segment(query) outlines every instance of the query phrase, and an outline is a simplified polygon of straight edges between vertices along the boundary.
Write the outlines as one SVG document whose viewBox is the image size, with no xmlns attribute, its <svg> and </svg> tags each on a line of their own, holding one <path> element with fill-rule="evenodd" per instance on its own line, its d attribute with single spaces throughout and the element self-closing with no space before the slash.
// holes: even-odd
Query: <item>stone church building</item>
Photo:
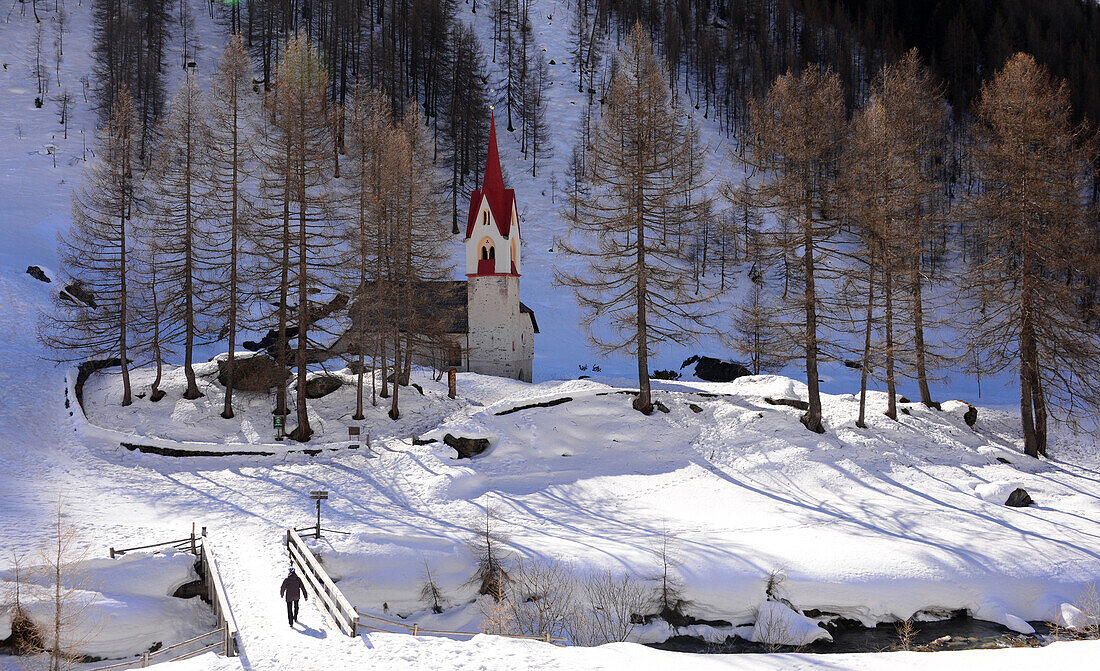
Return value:
<svg viewBox="0 0 1100 671">
<path fill-rule="evenodd" d="M 505 189 L 496 140 L 495 122 L 491 122 L 488 152 L 481 188 L 472 193 L 464 240 L 466 280 L 427 282 L 417 288 L 430 298 L 419 308 L 431 313 L 424 316 L 442 326 L 443 336 L 442 356 L 434 360 L 424 356 L 417 357 L 417 363 L 515 379 L 527 382 L 532 381 L 534 346 L 534 335 L 539 332 L 533 311 L 520 301 L 519 283 L 522 270 L 521 235 L 514 189 Z M 344 334 L 330 350 L 346 352 L 352 347 L 350 334 Z"/>
<path fill-rule="evenodd" d="M 522 272 L 521 237 L 515 191 L 504 186 L 495 133 L 495 121 L 491 121 L 489 144 L 482 187 L 472 193 L 465 233 L 466 282 L 465 329 L 452 328 L 448 336 L 460 342 L 463 353 L 461 370 L 517 379 L 530 382 L 532 378 L 535 333 L 539 332 L 533 311 L 520 301 L 519 281 Z"/>
</svg>

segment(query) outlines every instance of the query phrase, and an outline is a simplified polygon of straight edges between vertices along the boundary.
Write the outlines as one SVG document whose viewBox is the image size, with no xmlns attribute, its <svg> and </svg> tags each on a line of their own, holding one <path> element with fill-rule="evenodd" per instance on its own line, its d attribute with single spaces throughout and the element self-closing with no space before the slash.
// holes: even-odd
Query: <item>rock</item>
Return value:
<svg viewBox="0 0 1100 671">
<path fill-rule="evenodd" d="M 976 407 L 968 403 L 969 409 L 964 415 L 964 422 L 970 427 L 974 427 L 976 423 L 978 412 Z"/>
<path fill-rule="evenodd" d="M 77 304 L 81 304 L 94 309 L 98 307 L 95 298 L 94 293 L 84 288 L 80 281 L 76 281 L 66 286 L 59 294 L 61 298 Z"/>
<path fill-rule="evenodd" d="M 78 372 L 74 390 L 78 401 L 83 409 L 83 386 L 92 374 L 103 369 L 121 365 L 121 358 L 110 358 L 99 360 L 91 360 L 83 362 L 78 366 Z"/>
<path fill-rule="evenodd" d="M 27 267 L 26 273 L 37 280 L 47 283 L 51 283 L 51 280 L 39 266 L 33 265 Z"/>
<path fill-rule="evenodd" d="M 803 411 L 807 411 L 809 407 L 808 402 L 795 399 L 778 399 L 767 397 L 763 398 L 768 404 L 775 405 L 783 405 L 795 408 Z"/>
<path fill-rule="evenodd" d="M 198 579 L 183 584 L 178 587 L 172 595 L 174 598 L 189 599 L 198 596 L 205 597 L 207 593 L 207 588 L 204 580 Z"/>
<path fill-rule="evenodd" d="M 1005 503 L 1006 506 L 1013 507 L 1027 507 L 1033 504 L 1033 501 L 1026 491 L 1021 488 L 1016 488 L 1009 496 Z"/>
<path fill-rule="evenodd" d="M 696 364 L 694 371 L 695 376 L 701 380 L 713 382 L 729 382 L 743 376 L 748 376 L 752 374 L 750 370 L 740 363 L 723 361 L 712 357 L 696 355 L 684 361 L 680 368 L 681 369 L 693 363 Z"/>
<path fill-rule="evenodd" d="M 655 400 L 653 403 L 653 407 L 661 412 L 666 414 L 670 413 L 670 409 L 659 400 Z"/>
<path fill-rule="evenodd" d="M 455 449 L 458 454 L 458 458 L 471 458 L 484 452 L 490 445 L 490 440 L 486 438 L 478 438 L 456 437 L 449 433 L 444 436 L 443 441 L 445 444 Z"/>
<path fill-rule="evenodd" d="M 266 392 L 288 381 L 291 376 L 289 372 L 281 368 L 275 360 L 262 354 L 242 358 L 236 357 L 234 363 L 234 388 L 239 391 L 252 392 Z M 227 358 L 223 357 L 218 359 L 218 382 L 225 386 L 228 380 L 226 368 L 228 364 Z"/>
<path fill-rule="evenodd" d="M 328 375 L 318 375 L 307 379 L 305 393 L 307 399 L 315 399 L 324 397 L 334 392 L 342 386 L 343 380 L 339 377 Z"/>
<path fill-rule="evenodd" d="M 1011 461 L 1006 458 L 1002 457 L 996 457 L 996 459 L 999 463 L 1006 464 L 1011 464 Z"/>
<path fill-rule="evenodd" d="M 688 407 L 695 413 L 701 413 L 703 412 L 703 408 L 696 404 L 692 403 L 688 403 Z"/>
<path fill-rule="evenodd" d="M 899 396 L 898 398 L 898 402 L 900 403 L 904 403 L 906 404 L 911 403 L 911 400 L 904 396 Z"/>
</svg>

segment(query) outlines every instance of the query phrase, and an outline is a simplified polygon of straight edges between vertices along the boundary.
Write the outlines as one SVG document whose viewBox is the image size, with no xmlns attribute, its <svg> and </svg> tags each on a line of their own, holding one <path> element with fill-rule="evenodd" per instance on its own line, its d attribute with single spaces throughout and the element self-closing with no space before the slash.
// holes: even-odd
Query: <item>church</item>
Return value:
<svg viewBox="0 0 1100 671">
<path fill-rule="evenodd" d="M 496 140 L 495 121 L 491 121 L 489 145 L 481 188 L 472 193 L 465 233 L 465 320 L 455 319 L 447 337 L 461 346 L 462 356 L 460 370 L 517 379 L 529 383 L 532 379 L 535 334 L 539 332 L 534 312 L 520 301 L 519 281 L 522 272 L 521 245 L 522 240 L 514 189 L 505 189 Z M 464 320 L 465 328 L 458 328 Z"/>
<path fill-rule="evenodd" d="M 539 332 L 534 312 L 520 301 L 519 284 L 523 266 L 521 256 L 521 233 L 514 190 L 505 188 L 496 140 L 495 121 L 491 121 L 489 144 L 481 188 L 472 192 L 464 239 L 466 280 L 426 282 L 419 288 L 429 299 L 418 308 L 430 312 L 426 317 L 442 326 L 442 361 L 425 356 L 416 357 L 417 363 L 532 382 L 534 347 L 534 335 Z M 346 333 L 330 351 L 349 352 L 351 339 Z"/>
</svg>

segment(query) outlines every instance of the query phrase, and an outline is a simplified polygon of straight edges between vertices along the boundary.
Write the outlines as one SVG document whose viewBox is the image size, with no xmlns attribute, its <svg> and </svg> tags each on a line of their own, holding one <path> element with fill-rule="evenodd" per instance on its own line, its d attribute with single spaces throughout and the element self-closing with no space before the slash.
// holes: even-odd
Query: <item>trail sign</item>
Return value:
<svg viewBox="0 0 1100 671">
<path fill-rule="evenodd" d="M 316 501 L 316 513 L 317 517 L 315 537 L 320 539 L 321 535 L 321 501 L 329 498 L 328 492 L 325 490 L 312 490 L 310 493 L 310 498 Z"/>
</svg>

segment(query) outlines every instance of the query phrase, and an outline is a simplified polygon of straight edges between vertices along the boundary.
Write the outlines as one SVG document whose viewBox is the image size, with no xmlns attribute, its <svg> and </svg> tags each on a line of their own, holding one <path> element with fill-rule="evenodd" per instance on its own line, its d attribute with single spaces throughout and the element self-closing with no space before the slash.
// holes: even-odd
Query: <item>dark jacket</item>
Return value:
<svg viewBox="0 0 1100 671">
<path fill-rule="evenodd" d="M 305 592 L 304 584 L 297 574 L 290 574 L 283 580 L 280 590 L 280 595 L 285 597 L 286 601 L 296 601 L 303 597 L 309 600 Z"/>
</svg>

